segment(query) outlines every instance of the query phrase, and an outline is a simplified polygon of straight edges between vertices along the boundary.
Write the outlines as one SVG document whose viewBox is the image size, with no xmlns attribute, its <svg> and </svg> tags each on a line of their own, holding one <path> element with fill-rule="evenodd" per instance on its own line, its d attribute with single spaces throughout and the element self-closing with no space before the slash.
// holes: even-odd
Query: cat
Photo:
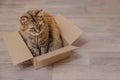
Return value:
<svg viewBox="0 0 120 80">
<path fill-rule="evenodd" d="M 47 53 L 48 52 L 58 49 L 62 47 L 63 47 L 63 43 L 59 28 L 55 20 L 50 13 L 47 12 L 42 10 L 31 10 L 27 11 L 24 15 L 21 16 L 19 22 L 20 20 L 20 26 L 19 31 L 21 35 L 25 41 L 27 45 L 31 52 L 32 52 L 33 56 L 36 56 Z"/>
</svg>

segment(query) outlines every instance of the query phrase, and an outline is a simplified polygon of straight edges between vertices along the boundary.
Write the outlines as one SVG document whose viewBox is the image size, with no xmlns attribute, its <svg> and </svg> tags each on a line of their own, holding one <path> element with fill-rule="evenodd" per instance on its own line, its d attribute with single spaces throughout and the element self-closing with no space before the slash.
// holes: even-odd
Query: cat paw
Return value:
<svg viewBox="0 0 120 80">
<path fill-rule="evenodd" d="M 36 56 L 40 55 L 39 52 L 39 50 L 36 50 L 35 52 Z"/>
<path fill-rule="evenodd" d="M 39 56 L 40 54 L 39 50 L 35 49 L 33 51 L 33 56 Z"/>
</svg>

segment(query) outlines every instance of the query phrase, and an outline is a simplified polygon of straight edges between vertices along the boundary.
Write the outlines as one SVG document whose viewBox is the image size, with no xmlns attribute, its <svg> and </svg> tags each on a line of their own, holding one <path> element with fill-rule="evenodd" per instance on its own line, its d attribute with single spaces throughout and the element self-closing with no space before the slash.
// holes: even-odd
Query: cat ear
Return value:
<svg viewBox="0 0 120 80">
<path fill-rule="evenodd" d="M 38 11 L 42 12 L 44 10 L 41 9 Z"/>
<path fill-rule="evenodd" d="M 39 11 L 37 15 L 38 16 L 42 17 L 43 15 L 43 10 L 42 9 L 40 10 Z"/>
<path fill-rule="evenodd" d="M 21 23 L 23 24 L 27 24 L 28 22 L 28 17 L 24 16 L 23 15 L 20 19 Z"/>
</svg>

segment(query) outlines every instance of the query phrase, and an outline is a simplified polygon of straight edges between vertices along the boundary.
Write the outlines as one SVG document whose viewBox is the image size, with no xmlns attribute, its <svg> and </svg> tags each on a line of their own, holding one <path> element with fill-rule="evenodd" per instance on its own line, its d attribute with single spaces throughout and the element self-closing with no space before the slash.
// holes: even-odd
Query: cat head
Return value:
<svg viewBox="0 0 120 80">
<path fill-rule="evenodd" d="M 37 34 L 35 35 L 40 34 L 45 22 L 44 21 L 44 12 L 41 10 L 31 10 L 27 11 L 24 15 L 21 16 L 19 21 L 20 21 L 21 26 L 21 30 L 29 33 L 34 35 Z"/>
</svg>

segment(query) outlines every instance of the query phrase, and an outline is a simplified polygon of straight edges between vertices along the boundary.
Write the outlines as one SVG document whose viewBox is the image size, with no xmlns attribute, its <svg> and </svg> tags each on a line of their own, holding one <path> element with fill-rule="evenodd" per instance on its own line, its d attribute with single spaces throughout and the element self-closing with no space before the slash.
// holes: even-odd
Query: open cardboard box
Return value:
<svg viewBox="0 0 120 80">
<path fill-rule="evenodd" d="M 48 53 L 46 54 L 45 54 L 35 57 L 34 58 L 32 54 L 25 43 L 23 39 L 19 33 L 18 31 L 14 32 L 10 32 L 6 33 L 3 35 L 4 41 L 7 47 L 13 63 L 14 65 L 22 63 L 31 59 L 32 59 L 34 67 L 36 68 L 34 69 L 38 69 L 39 68 L 55 62 L 70 56 L 71 54 L 68 52 L 71 51 L 78 48 L 79 47 L 77 47 L 71 44 L 81 35 L 82 31 L 68 20 L 61 15 L 59 13 L 55 18 L 56 21 L 59 26 L 60 30 L 61 30 L 61 34 L 63 38 L 68 44 L 62 48 L 56 50 Z"/>
</svg>

